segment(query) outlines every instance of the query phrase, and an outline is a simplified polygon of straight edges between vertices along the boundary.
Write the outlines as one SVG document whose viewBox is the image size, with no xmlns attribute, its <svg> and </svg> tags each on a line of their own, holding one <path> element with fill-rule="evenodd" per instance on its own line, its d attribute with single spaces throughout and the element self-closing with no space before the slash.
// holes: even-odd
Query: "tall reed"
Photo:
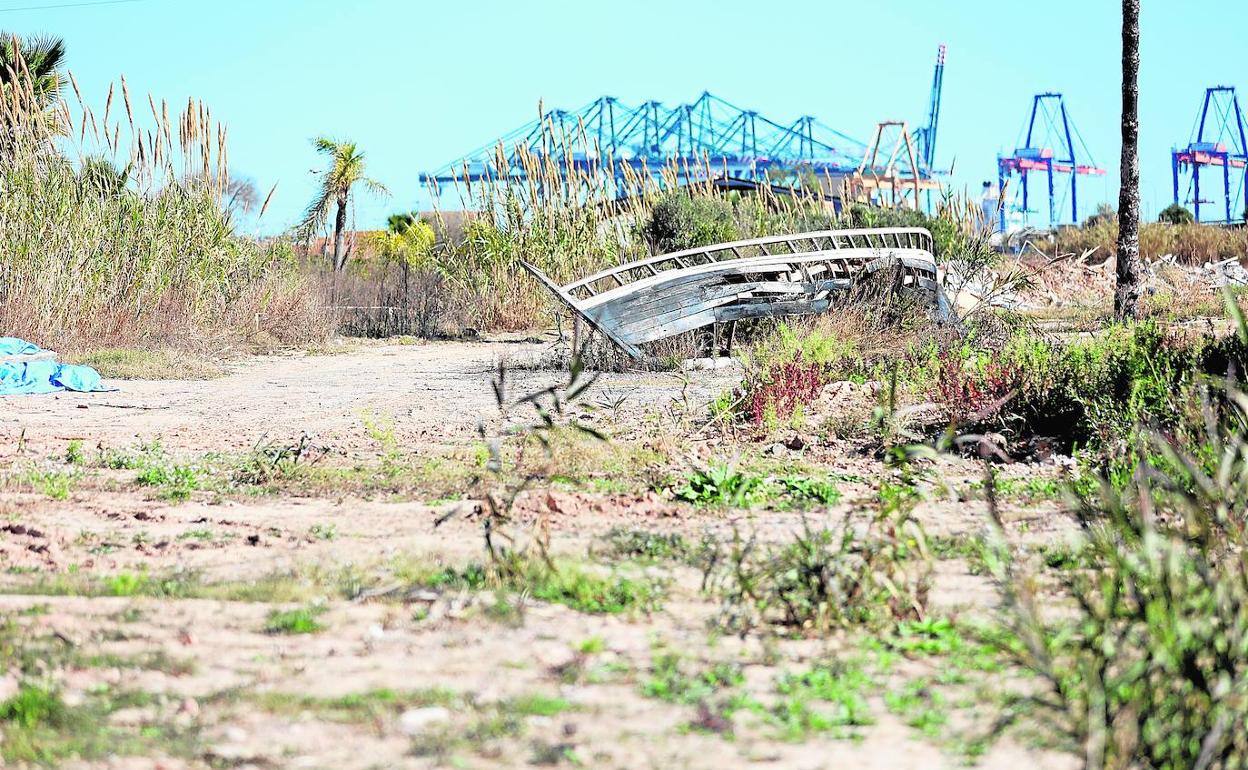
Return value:
<svg viewBox="0 0 1248 770">
<path fill-rule="evenodd" d="M 0 97 L 0 333 L 30 338 L 50 347 L 77 349 L 116 345 L 203 345 L 207 340 L 270 339 L 293 342 L 325 336 L 331 329 L 318 289 L 299 275 L 291 251 L 279 244 L 263 245 L 234 233 L 222 197 L 229 184 L 227 132 L 202 103 L 191 100 L 179 114 L 152 98 L 137 102 L 124 79 L 110 89 L 101 114 L 90 105 L 71 76 L 72 96 L 41 103 L 26 72 L 19 71 Z"/>
</svg>

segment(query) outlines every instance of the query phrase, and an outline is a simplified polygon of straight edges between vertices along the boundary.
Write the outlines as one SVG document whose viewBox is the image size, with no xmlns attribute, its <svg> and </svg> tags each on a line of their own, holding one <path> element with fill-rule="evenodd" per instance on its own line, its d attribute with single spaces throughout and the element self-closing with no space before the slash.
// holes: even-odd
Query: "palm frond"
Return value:
<svg viewBox="0 0 1248 770">
<path fill-rule="evenodd" d="M 22 52 L 35 77 L 46 76 L 55 73 L 64 63 L 66 55 L 66 48 L 63 39 L 50 36 L 40 36 L 23 41 Z"/>
<path fill-rule="evenodd" d="M 339 149 L 339 143 L 327 137 L 322 136 L 314 139 L 313 144 L 316 149 L 319 153 L 332 156 L 337 154 Z"/>
<path fill-rule="evenodd" d="M 309 205 L 302 219 L 296 229 L 301 239 L 306 241 L 311 239 L 316 233 L 326 225 L 336 197 L 336 191 L 328 185 L 323 185 L 316 198 Z"/>
</svg>

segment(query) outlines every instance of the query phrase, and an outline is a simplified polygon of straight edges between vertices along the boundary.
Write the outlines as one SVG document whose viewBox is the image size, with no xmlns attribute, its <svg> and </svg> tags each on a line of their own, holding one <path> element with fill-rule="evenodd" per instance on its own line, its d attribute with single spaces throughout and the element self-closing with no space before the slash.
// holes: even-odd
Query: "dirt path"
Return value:
<svg viewBox="0 0 1248 770">
<path fill-rule="evenodd" d="M 77 439 L 113 447 L 159 438 L 168 448 L 223 451 L 245 450 L 264 437 L 286 439 L 306 432 L 344 449 L 357 449 L 369 442 L 361 419 L 368 414 L 392 420 L 398 442 L 462 443 L 475 437 L 479 421 L 497 414 L 492 386 L 500 359 L 509 363 L 509 391 L 519 395 L 566 380 L 566 373 L 533 370 L 548 348 L 541 344 L 504 342 L 469 343 L 451 342 L 414 345 L 362 346 L 342 353 L 253 358 L 234 364 L 226 377 L 205 381 L 115 382 L 119 392 L 0 398 L 0 440 L 8 444 L 24 432 L 29 446 L 37 449 L 42 441 Z M 624 409 L 656 410 L 673 401 L 687 398 L 704 405 L 737 380 L 722 372 L 691 377 L 667 373 L 602 375 L 596 390 L 600 398 L 624 399 Z"/>
</svg>

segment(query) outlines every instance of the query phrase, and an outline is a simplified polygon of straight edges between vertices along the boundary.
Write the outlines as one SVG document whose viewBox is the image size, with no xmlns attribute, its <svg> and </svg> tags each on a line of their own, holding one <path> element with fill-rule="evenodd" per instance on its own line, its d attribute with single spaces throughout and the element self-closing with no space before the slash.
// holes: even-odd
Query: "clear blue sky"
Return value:
<svg viewBox="0 0 1248 770">
<path fill-rule="evenodd" d="M 74 0 L 0 0 L 0 27 L 20 34 L 51 33 L 67 39 L 70 67 L 93 100 L 102 103 L 108 80 L 124 73 L 135 91 L 184 103 L 188 95 L 204 99 L 230 127 L 232 171 L 268 186 L 281 182 L 263 229 L 275 231 L 296 221 L 316 182 L 308 171 L 319 163 L 308 141 L 318 133 L 356 140 L 366 152 L 372 173 L 394 192 L 388 201 L 360 200 L 358 225 L 377 226 L 388 212 L 418 206 L 423 198 L 417 176 L 533 118 L 539 98 L 549 107 L 577 107 L 605 93 L 633 103 L 652 98 L 674 103 L 693 99 L 705 89 L 769 116 L 792 119 L 805 113 L 862 140 L 880 118 L 920 121 L 925 115 L 936 46 L 950 46 L 938 163 L 956 162 L 955 185 L 978 195 L 980 182 L 995 177 L 995 154 L 1015 146 L 1034 92 L 1062 90 L 1093 157 L 1111 173 L 1083 188 L 1088 210 L 1101 200 L 1117 202 L 1120 8 L 1116 0 L 877 0 L 871 3 L 836 0 L 620 0 L 468 0 L 429 2 L 414 0 L 152 0 L 88 7 L 11 10 Z M 1248 99 L 1248 57 L 1243 52 L 1248 6 L 1243 0 L 1143 0 L 1142 157 L 1145 214 L 1152 215 L 1170 201 L 1170 146 L 1188 141 L 1204 87 L 1217 84 L 1238 85 Z"/>
</svg>

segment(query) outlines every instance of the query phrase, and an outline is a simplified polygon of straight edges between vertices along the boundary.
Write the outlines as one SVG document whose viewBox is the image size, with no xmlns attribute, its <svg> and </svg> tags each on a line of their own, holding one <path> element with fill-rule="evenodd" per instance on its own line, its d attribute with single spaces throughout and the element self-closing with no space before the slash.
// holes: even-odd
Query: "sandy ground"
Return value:
<svg viewBox="0 0 1248 770">
<path fill-rule="evenodd" d="M 969 760 L 949 747 L 963 717 L 954 715 L 936 737 L 919 733 L 885 704 L 886 682 L 868 693 L 874 724 L 854 729 L 852 738 L 816 732 L 793 741 L 742 712 L 731 737 L 689 729 L 696 707 L 642 696 L 658 649 L 678 652 L 698 664 L 732 661 L 761 693 L 780 672 L 855 652 L 845 639 L 759 641 L 721 636 L 707 630 L 712 608 L 698 591 L 699 574 L 688 566 L 663 570 L 671 594 L 661 610 L 649 613 L 591 615 L 521 597 L 505 617 L 494 617 L 488 593 L 425 592 L 395 600 L 379 595 L 400 560 L 451 565 L 482 557 L 479 525 L 462 517 L 434 526 L 456 503 L 363 498 L 329 489 L 308 497 L 196 494 L 183 503 L 157 499 L 132 484 L 126 472 L 101 470 L 60 499 L 16 483 L 0 488 L 7 595 L 0 595 L 0 614 L 18 625 L 21 638 L 109 658 L 92 666 L 78 657 L 50 673 L 70 701 L 110 688 L 150 694 L 147 705 L 112 713 L 113 730 L 161 723 L 194 733 L 193 749 L 149 748 L 124 756 L 65 764 L 86 767 L 280 767 L 284 768 L 521 767 L 542 764 L 604 768 L 934 768 L 962 766 Z M 69 441 L 112 449 L 158 441 L 172 453 L 244 453 L 266 438 L 286 441 L 308 432 L 346 464 L 377 454 L 361 416 L 378 415 L 392 422 L 396 444 L 416 453 L 473 445 L 480 422 L 496 413 L 491 385 L 500 357 L 512 362 L 508 383 L 519 394 L 559 382 L 563 373 L 527 368 L 544 353 L 541 345 L 498 342 L 365 347 L 335 355 L 266 357 L 235 363 L 225 378 L 200 382 L 125 382 L 115 393 L 0 399 L 0 468 L 42 467 L 64 456 Z M 798 528 L 801 517 L 789 511 L 697 511 L 657 495 L 537 489 L 525 498 L 547 514 L 557 552 L 580 555 L 613 526 L 727 537 L 735 525 L 781 533 Z M 682 430 L 739 377 L 730 372 L 602 375 L 592 398 L 613 406 L 608 426 L 615 436 L 663 433 L 670 444 L 696 456 L 728 450 Z M 182 574 L 206 583 L 284 580 L 280 592 L 256 600 L 138 596 L 84 596 L 64 584 L 118 576 Z M 992 605 L 992 587 L 955 560 L 939 564 L 935 604 L 951 611 Z M 382 689 L 417 694 L 433 687 L 455 694 L 445 712 L 415 701 L 345 720 L 325 703 Z M 975 760 L 982 768 L 1074 767 L 1071 757 L 1005 738 Z M 922 513 L 932 532 L 954 535 L 980 529 L 983 514 L 975 505 L 933 502 Z M 309 606 L 323 607 L 320 633 L 295 636 L 264 632 L 273 608 Z M 826 450 L 819 462 L 863 477 L 846 485 L 838 514 L 869 493 L 875 462 Z M 495 733 L 481 727 L 520 699 L 558 699 L 560 707 L 510 715 L 516 724 Z M 371 588 L 352 601 L 332 590 L 353 579 Z M 1033 533 L 1058 530 L 1042 511 L 1030 511 Z M 13 694 L 18 674 L 0 670 L 0 698 Z M 935 676 L 940 661 L 918 661 L 902 668 Z M 264 706 L 273 695 L 301 700 L 298 707 Z M 605 673 L 569 677 L 572 665 Z M 133 662 L 157 652 L 162 662 Z"/>
<path fill-rule="evenodd" d="M 374 414 L 393 418 L 399 442 L 466 442 L 474 439 L 480 420 L 493 418 L 497 411 L 492 386 L 500 359 L 508 364 L 507 391 L 522 395 L 566 379 L 566 372 L 534 371 L 547 349 L 544 345 L 519 341 L 359 347 L 347 353 L 256 358 L 233 364 L 228 377 L 204 381 L 125 382 L 118 393 L 52 395 L 40 397 L 0 398 L 0 441 L 11 442 L 24 432 L 31 447 L 38 450 L 41 442 L 77 439 L 114 446 L 158 438 L 168 447 L 199 450 L 245 450 L 263 438 L 295 436 L 306 431 L 325 441 L 353 449 L 367 445 L 360 415 Z M 686 399 L 703 405 L 736 382 L 731 372 L 684 374 L 603 374 L 595 389 L 599 399 L 625 398 L 625 408 L 661 411 L 665 404 Z"/>
</svg>

